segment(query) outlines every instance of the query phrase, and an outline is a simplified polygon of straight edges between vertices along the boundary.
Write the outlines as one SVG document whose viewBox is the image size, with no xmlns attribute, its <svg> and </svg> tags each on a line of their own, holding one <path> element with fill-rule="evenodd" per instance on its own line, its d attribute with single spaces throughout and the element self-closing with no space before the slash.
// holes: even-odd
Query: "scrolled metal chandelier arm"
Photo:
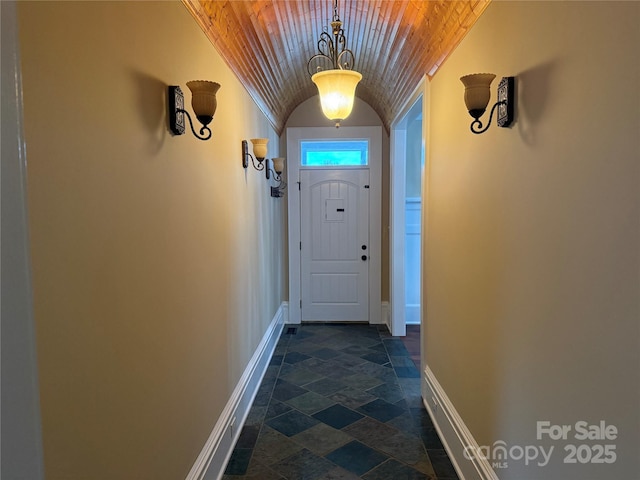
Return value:
<svg viewBox="0 0 640 480">
<path fill-rule="evenodd" d="M 312 56 L 307 63 L 308 74 L 312 76 L 316 73 L 323 70 L 322 63 L 329 63 L 333 69 L 351 70 L 355 62 L 355 56 L 351 50 L 346 47 L 346 39 L 342 25 L 337 12 L 337 0 L 334 2 L 334 11 L 333 20 L 331 24 L 333 38 L 326 30 L 321 33 L 317 43 L 318 53 Z"/>
</svg>

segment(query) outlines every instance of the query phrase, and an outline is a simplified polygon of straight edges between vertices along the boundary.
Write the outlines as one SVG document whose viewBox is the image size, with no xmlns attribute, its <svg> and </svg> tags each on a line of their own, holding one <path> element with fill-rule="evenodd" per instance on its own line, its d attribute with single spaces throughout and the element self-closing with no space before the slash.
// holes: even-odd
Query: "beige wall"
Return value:
<svg viewBox="0 0 640 480">
<path fill-rule="evenodd" d="M 390 156 L 389 143 L 389 135 L 383 128 L 382 139 L 382 216 L 381 223 L 382 227 L 381 236 L 382 260 L 381 269 L 381 297 L 383 301 L 389 301 L 389 190 L 390 186 L 389 179 L 389 160 Z M 302 103 L 292 112 L 285 125 L 285 131 L 281 138 L 281 150 L 286 151 L 286 128 L 303 127 L 325 127 L 334 125 L 322 113 L 319 97 L 315 96 Z M 354 126 L 383 126 L 382 121 L 370 105 L 356 97 L 352 112 L 347 119 L 341 121 L 341 125 L 347 127 Z"/>
<path fill-rule="evenodd" d="M 430 87 L 430 143 L 428 163 L 428 237 L 426 241 L 426 338 L 425 349 L 427 362 L 480 445 L 504 439 L 509 445 L 555 445 L 536 440 L 536 420 L 572 425 L 581 420 L 595 423 L 603 420 L 618 427 L 620 436 L 614 443 L 619 457 L 614 465 L 562 465 L 567 442 L 556 442 L 552 466 L 523 468 L 522 462 L 511 461 L 507 470 L 496 470 L 501 479 L 554 479 L 639 478 L 638 455 L 639 355 L 640 187 L 640 106 L 639 87 L 640 4 L 633 2 L 494 2 L 435 76 Z M 469 132 L 470 117 L 465 110 L 460 75 L 491 71 L 499 77 L 517 75 L 516 123 L 510 130 L 492 126 L 486 134 L 474 135 Z"/>
<path fill-rule="evenodd" d="M 48 479 L 177 479 L 186 477 L 284 296 L 284 201 L 271 198 L 263 173 L 241 169 L 240 140 L 260 136 L 271 137 L 271 155 L 277 154 L 278 137 L 180 2 L 22 2 L 18 8 L 23 71 L 31 240 L 46 475 Z M 218 111 L 212 123 L 213 139 L 202 143 L 190 134 L 173 138 L 166 126 L 166 85 L 180 84 L 190 102 L 186 80 L 207 79 L 219 82 Z"/>
</svg>

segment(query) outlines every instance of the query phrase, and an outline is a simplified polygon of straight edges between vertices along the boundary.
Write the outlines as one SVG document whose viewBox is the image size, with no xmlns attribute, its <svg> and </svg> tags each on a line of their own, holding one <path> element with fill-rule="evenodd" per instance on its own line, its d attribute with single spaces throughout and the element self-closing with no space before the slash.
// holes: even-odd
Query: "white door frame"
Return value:
<svg viewBox="0 0 640 480">
<path fill-rule="evenodd" d="M 331 127 L 298 127 L 287 129 L 287 166 L 289 182 L 288 201 L 289 288 L 289 314 L 288 323 L 295 324 L 301 323 L 301 266 L 299 245 L 301 241 L 300 222 L 300 193 L 298 187 L 300 164 L 300 141 L 305 140 L 366 138 L 370 140 L 369 166 L 370 172 L 370 185 L 369 280 L 369 324 L 382 324 L 381 303 L 381 183 L 382 159 L 382 127 L 342 127 L 338 129 Z"/>
<path fill-rule="evenodd" d="M 396 120 L 391 126 L 390 145 L 390 241 L 390 315 L 391 335 L 396 336 L 406 336 L 405 277 L 405 238 L 406 230 L 405 226 L 406 160 L 406 145 L 404 139 L 398 138 L 405 135 L 406 125 L 406 116 L 417 101 L 422 97 L 422 111 L 423 115 L 422 136 L 422 158 L 426 161 L 427 118 L 428 82 L 425 76 L 403 107 Z M 421 246 L 424 245 L 426 232 L 425 215 L 426 204 L 425 193 L 426 172 L 422 171 L 422 209 Z M 421 247 L 421 292 L 424 291 L 423 265 L 424 265 L 423 251 Z M 421 294 L 420 307 L 420 318 L 423 319 L 423 299 Z"/>
<path fill-rule="evenodd" d="M 2 108 L 1 188 L 2 220 L 1 236 L 2 250 L 2 296 L 1 321 L 2 379 L 1 383 L 2 449 L 2 476 L 8 478 L 27 478 L 36 480 L 44 478 L 42 439 L 35 331 L 33 313 L 26 193 L 26 163 L 22 119 L 23 113 L 18 26 L 15 1 L 0 1 L 2 52 L 1 70 Z"/>
</svg>

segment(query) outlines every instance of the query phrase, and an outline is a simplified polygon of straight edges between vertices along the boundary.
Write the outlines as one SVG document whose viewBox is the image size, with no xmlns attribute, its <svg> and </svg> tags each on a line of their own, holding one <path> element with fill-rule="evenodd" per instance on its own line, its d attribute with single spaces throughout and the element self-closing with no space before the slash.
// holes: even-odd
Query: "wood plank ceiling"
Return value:
<svg viewBox="0 0 640 480">
<path fill-rule="evenodd" d="M 280 135 L 290 114 L 301 103 L 318 93 L 307 72 L 307 60 L 317 52 L 317 42 L 322 31 L 328 29 L 333 15 L 333 0 L 182 0 L 225 61 L 240 80 Z M 338 14 L 343 23 L 348 46 L 355 54 L 355 69 L 364 76 L 357 88 L 356 95 L 371 106 L 379 115 L 387 130 L 424 75 L 432 76 L 469 30 L 487 6 L 490 0 L 338 0 Z"/>
</svg>

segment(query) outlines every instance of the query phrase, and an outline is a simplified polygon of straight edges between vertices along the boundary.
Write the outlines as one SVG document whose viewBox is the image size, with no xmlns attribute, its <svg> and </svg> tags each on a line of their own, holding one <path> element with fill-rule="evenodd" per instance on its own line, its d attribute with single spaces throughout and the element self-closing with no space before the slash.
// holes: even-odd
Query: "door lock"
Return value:
<svg viewBox="0 0 640 480">
<path fill-rule="evenodd" d="M 367 246 L 363 244 L 362 247 L 361 245 L 362 250 L 366 250 L 367 248 Z"/>
</svg>

